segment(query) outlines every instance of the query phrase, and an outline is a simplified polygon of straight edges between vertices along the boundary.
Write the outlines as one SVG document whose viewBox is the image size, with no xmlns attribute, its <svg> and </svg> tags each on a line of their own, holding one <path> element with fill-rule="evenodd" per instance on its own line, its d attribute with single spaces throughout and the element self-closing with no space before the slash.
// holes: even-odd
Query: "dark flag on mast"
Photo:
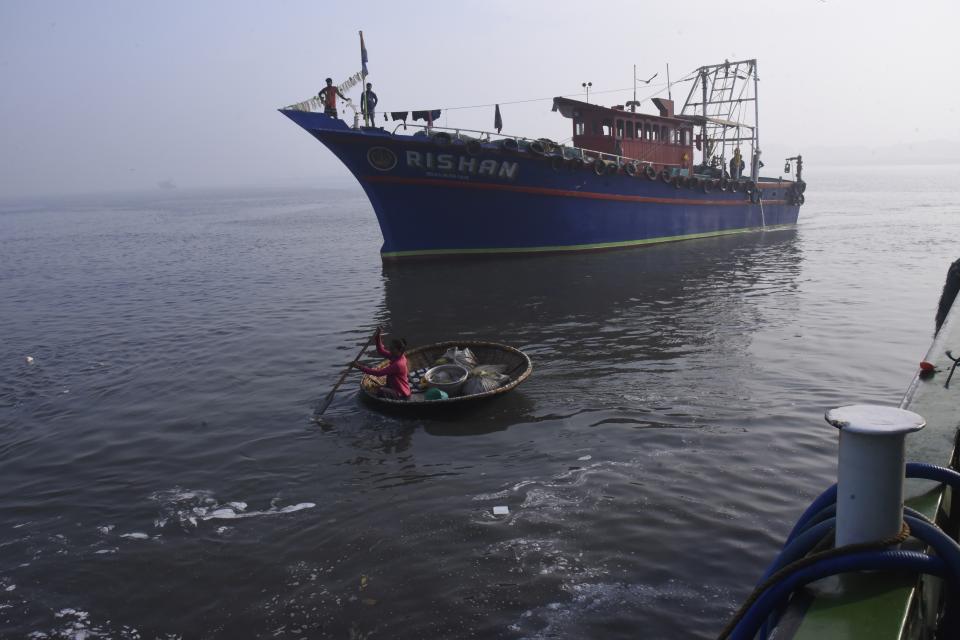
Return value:
<svg viewBox="0 0 960 640">
<path fill-rule="evenodd" d="M 498 135 L 500 133 L 503 127 L 501 113 L 499 108 L 499 104 L 495 105 L 494 127 L 497 131 Z"/>
<path fill-rule="evenodd" d="M 362 31 L 360 31 L 361 52 L 362 72 L 364 78 L 368 73 L 367 64 L 368 60 L 368 56 L 363 37 Z"/>
</svg>

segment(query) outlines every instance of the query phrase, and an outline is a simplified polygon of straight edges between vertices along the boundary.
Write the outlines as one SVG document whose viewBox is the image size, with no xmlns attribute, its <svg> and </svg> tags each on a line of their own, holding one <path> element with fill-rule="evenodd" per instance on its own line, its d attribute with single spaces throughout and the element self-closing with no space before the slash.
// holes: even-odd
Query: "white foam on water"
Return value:
<svg viewBox="0 0 960 640">
<path fill-rule="evenodd" d="M 216 520 L 228 520 L 290 513 L 315 507 L 316 503 L 306 502 L 279 507 L 277 498 L 272 499 L 268 509 L 248 511 L 248 503 L 240 500 L 221 502 L 215 499 L 212 492 L 205 490 L 186 490 L 178 487 L 174 489 L 156 492 L 150 496 L 151 500 L 160 503 L 162 512 L 154 522 L 155 528 L 163 528 L 170 522 L 176 522 L 185 530 L 197 527 L 201 521 Z"/>
<path fill-rule="evenodd" d="M 562 511 L 566 508 L 580 504 L 584 499 L 579 496 L 564 496 L 548 487 L 542 488 L 534 488 L 526 492 L 524 500 L 521 506 L 524 509 L 538 509 L 548 511 Z"/>
<path fill-rule="evenodd" d="M 542 522 L 553 523 L 563 520 L 567 513 L 582 512 L 590 507 L 590 502 L 595 502 L 602 493 L 602 487 L 598 487 L 596 491 L 583 489 L 592 476 L 621 467 L 630 467 L 629 463 L 606 461 L 590 463 L 580 467 L 568 469 L 542 480 L 530 479 L 519 481 L 497 492 L 474 495 L 473 501 L 496 501 L 501 504 L 508 502 L 517 506 L 511 509 L 514 515 L 507 519 L 490 517 L 487 509 L 480 511 L 473 523 L 486 526 L 501 525 L 513 527 L 526 522 Z"/>
<path fill-rule="evenodd" d="M 515 492 L 529 485 L 539 482 L 535 480 L 524 480 L 502 490 L 490 493 L 475 495 L 472 499 L 476 501 L 498 499 L 506 497 Z"/>
<path fill-rule="evenodd" d="M 284 507 L 279 510 L 280 513 L 290 513 L 306 509 L 313 508 L 316 506 L 316 503 L 305 502 Z"/>
<path fill-rule="evenodd" d="M 229 519 L 241 517 L 243 514 L 237 512 L 231 508 L 220 508 L 222 509 L 217 509 L 211 512 L 205 513 L 201 516 L 204 520 L 215 519 Z"/>
<path fill-rule="evenodd" d="M 614 468 L 622 468 L 631 469 L 636 466 L 635 462 L 604 461 L 566 470 L 557 474 L 551 478 L 544 480 L 529 479 L 520 481 L 502 490 L 490 493 L 478 494 L 471 498 L 475 501 L 481 501 L 506 498 L 533 485 L 539 488 L 550 490 L 557 489 L 561 490 L 584 485 L 592 475 Z M 578 458 L 579 461 L 588 461 L 593 458 L 589 454 Z"/>
<path fill-rule="evenodd" d="M 107 535 L 116 527 L 112 523 L 107 525 L 103 525 L 98 528 L 98 532 L 103 535 Z"/>
<path fill-rule="evenodd" d="M 146 540 L 150 538 L 148 534 L 140 532 L 132 532 L 128 533 L 120 534 L 120 538 L 124 538 L 138 540 Z"/>
<path fill-rule="evenodd" d="M 690 585 L 671 578 L 666 583 L 658 585 L 634 584 L 619 582 L 608 583 L 591 580 L 581 582 L 571 581 L 564 584 L 561 588 L 571 596 L 568 602 L 553 602 L 526 612 L 507 628 L 523 633 L 523 638 L 536 639 L 567 637 L 578 634 L 578 625 L 590 625 L 592 621 L 602 621 L 618 614 L 622 614 L 625 607 L 639 611 L 652 608 L 676 607 L 678 603 L 689 603 L 702 602 L 718 596 L 715 590 L 704 593 L 704 585 Z"/>
<path fill-rule="evenodd" d="M 8 585 L 5 589 L 6 592 L 11 592 L 15 590 L 17 588 L 15 584 Z"/>
<path fill-rule="evenodd" d="M 495 543 L 484 548 L 483 555 L 505 558 L 513 558 L 517 565 L 514 571 L 525 574 L 556 575 L 567 580 L 595 579 L 607 574 L 606 569 L 586 566 L 582 560 L 582 552 L 564 550 L 562 541 L 550 539 L 516 538 Z"/>
<path fill-rule="evenodd" d="M 204 520 L 217 519 L 233 519 L 291 513 L 302 510 L 315 507 L 316 503 L 305 502 L 280 508 L 272 507 L 269 509 L 260 511 L 238 512 L 230 508 L 220 508 L 207 513 L 201 517 Z"/>
<path fill-rule="evenodd" d="M 47 631 L 34 631 L 26 636 L 34 640 L 60 639 L 77 640 L 90 640 L 100 638 L 125 638 L 136 640 L 143 637 L 139 630 L 127 625 L 116 627 L 108 620 L 105 624 L 95 624 L 91 622 L 89 612 L 73 608 L 64 608 L 54 613 L 55 618 L 59 620 L 58 627 Z M 177 636 L 165 636 L 172 639 Z"/>
</svg>

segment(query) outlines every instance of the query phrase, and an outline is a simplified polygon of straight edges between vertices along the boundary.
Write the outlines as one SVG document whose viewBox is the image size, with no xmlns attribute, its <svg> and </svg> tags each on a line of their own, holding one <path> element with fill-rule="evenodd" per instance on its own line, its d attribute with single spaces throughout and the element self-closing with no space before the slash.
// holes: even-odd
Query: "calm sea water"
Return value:
<svg viewBox="0 0 960 640">
<path fill-rule="evenodd" d="M 612 253 L 382 268 L 373 213 L 359 189 L 231 194 L 182 194 L 3 204 L 0 215 L 0 636 L 43 638 L 713 638 L 750 589 L 803 507 L 835 476 L 836 432 L 822 421 L 824 409 L 850 402 L 897 403 L 931 338 L 935 308 L 948 264 L 960 256 L 960 166 L 810 170 L 807 200 L 796 230 L 687 242 Z M 417 344 L 461 338 L 504 341 L 530 353 L 535 374 L 516 391 L 456 419 L 400 419 L 379 414 L 357 401 L 355 376 L 317 425 L 312 414 L 377 323 Z M 509 516 L 493 516 L 493 506 L 509 506 Z"/>
</svg>

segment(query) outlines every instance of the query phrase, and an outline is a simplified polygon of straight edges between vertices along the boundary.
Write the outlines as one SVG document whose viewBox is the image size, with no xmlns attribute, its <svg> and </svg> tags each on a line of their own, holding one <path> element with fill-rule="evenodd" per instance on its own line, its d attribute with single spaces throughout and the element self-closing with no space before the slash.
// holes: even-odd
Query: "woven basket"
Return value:
<svg viewBox="0 0 960 640">
<path fill-rule="evenodd" d="M 484 365 L 504 364 L 508 366 L 504 373 L 510 377 L 510 382 L 496 389 L 482 393 L 437 400 L 428 400 L 414 402 L 384 398 L 377 395 L 377 390 L 385 384 L 385 378 L 368 375 L 364 375 L 361 381 L 361 388 L 367 399 L 377 403 L 393 406 L 417 406 L 459 404 L 487 398 L 507 393 L 527 379 L 532 372 L 532 364 L 528 356 L 518 349 L 497 343 L 477 341 L 449 341 L 410 349 L 406 353 L 409 370 L 432 367 L 435 361 L 444 355 L 448 349 L 455 347 L 468 348 L 476 355 L 478 363 Z M 375 367 L 385 366 L 390 361 L 384 360 Z"/>
</svg>

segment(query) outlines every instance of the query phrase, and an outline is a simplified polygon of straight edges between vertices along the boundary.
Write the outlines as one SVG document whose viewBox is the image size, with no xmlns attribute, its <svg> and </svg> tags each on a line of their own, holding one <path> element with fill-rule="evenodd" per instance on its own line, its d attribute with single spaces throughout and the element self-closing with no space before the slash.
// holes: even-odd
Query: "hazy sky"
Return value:
<svg viewBox="0 0 960 640">
<path fill-rule="evenodd" d="M 632 65 L 642 79 L 660 72 L 652 85 L 664 81 L 667 62 L 675 80 L 700 65 L 755 56 L 760 69 L 761 147 L 801 153 L 808 146 L 887 145 L 936 139 L 960 142 L 960 93 L 954 83 L 960 3 L 935 0 L 900 2 L 818 0 L 666 3 L 529 1 L 441 2 L 218 1 L 182 2 L 0 0 L 0 196 L 147 189 L 168 178 L 181 187 L 311 185 L 346 179 L 350 175 L 323 146 L 275 110 L 316 94 L 328 74 L 338 82 L 359 70 L 358 29 L 365 31 L 371 78 L 380 96 L 380 111 L 456 107 L 576 94 L 585 80 L 594 82 L 590 101 L 616 105 L 630 99 L 630 92 L 598 93 L 632 86 Z M 550 100 L 502 107 L 506 133 L 561 139 L 570 136 L 570 121 L 550 112 Z M 493 118 L 492 107 L 444 112 L 448 125 L 490 129 Z M 681 103 L 689 84 L 675 89 L 674 99 Z"/>
</svg>

